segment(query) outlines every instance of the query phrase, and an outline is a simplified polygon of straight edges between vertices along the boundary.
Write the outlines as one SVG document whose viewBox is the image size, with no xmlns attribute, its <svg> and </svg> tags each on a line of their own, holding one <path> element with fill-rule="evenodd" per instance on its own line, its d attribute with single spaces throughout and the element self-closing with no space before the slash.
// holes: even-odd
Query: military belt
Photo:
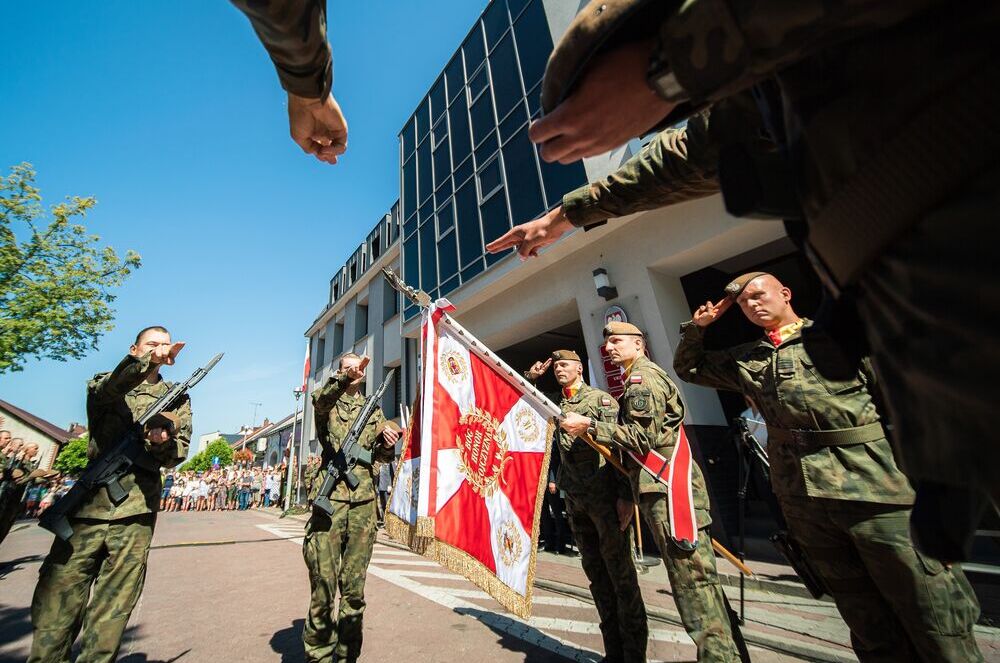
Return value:
<svg viewBox="0 0 1000 663">
<path fill-rule="evenodd" d="M 788 444 L 806 447 L 847 446 L 866 443 L 886 438 L 885 430 L 879 421 L 866 425 L 852 428 L 820 431 L 812 430 L 794 430 L 784 429 L 767 426 L 768 441 L 780 444 Z"/>
</svg>

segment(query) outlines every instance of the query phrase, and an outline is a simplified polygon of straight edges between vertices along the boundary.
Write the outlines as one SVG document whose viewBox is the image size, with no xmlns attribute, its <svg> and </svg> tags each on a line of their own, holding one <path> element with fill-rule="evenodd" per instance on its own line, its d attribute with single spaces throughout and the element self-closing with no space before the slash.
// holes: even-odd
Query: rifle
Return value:
<svg viewBox="0 0 1000 663">
<path fill-rule="evenodd" d="M 770 536 L 769 540 L 794 570 L 812 596 L 818 600 L 826 593 L 822 579 L 811 566 L 808 559 L 803 553 L 798 543 L 788 532 L 787 524 L 779 507 L 771 499 L 764 499 L 780 529 Z M 770 465 L 767 453 L 750 431 L 746 419 L 738 416 L 735 422 L 739 433 L 737 437 L 742 446 L 758 460 L 758 465 L 765 481 L 770 485 Z"/>
<path fill-rule="evenodd" d="M 90 461 L 82 474 L 67 493 L 53 503 L 43 514 L 39 521 L 40 526 L 52 532 L 62 540 L 69 540 L 72 534 L 69 518 L 79 509 L 85 499 L 97 489 L 105 488 L 112 503 L 117 506 L 126 500 L 127 494 L 119 481 L 135 467 L 158 472 L 161 464 L 145 449 L 144 432 L 145 425 L 169 408 L 192 387 L 200 381 L 221 359 L 224 353 L 218 353 L 205 367 L 197 369 L 185 382 L 175 384 L 143 413 L 116 444 Z"/>
<path fill-rule="evenodd" d="M 332 516 L 334 510 L 330 497 L 338 481 L 343 479 L 352 491 L 361 483 L 353 471 L 359 460 L 366 464 L 370 465 L 372 461 L 372 452 L 361 447 L 360 438 L 369 420 L 379 406 L 382 397 L 394 377 L 395 369 L 390 369 L 381 385 L 372 395 L 368 396 L 337 451 L 327 465 L 327 474 L 313 502 L 314 507 L 328 516 Z"/>
</svg>

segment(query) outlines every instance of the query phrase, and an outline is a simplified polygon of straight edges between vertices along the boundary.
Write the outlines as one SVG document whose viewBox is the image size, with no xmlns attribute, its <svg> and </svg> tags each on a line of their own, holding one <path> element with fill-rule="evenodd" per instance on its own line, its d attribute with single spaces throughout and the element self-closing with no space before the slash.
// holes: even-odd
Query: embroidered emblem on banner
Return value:
<svg viewBox="0 0 1000 663">
<path fill-rule="evenodd" d="M 461 353 L 454 351 L 446 351 L 441 354 L 439 362 L 440 364 L 440 373 L 451 385 L 456 385 L 466 381 L 468 378 L 468 367 L 466 359 Z"/>
<path fill-rule="evenodd" d="M 500 558 L 505 566 L 510 567 L 520 559 L 522 551 L 522 543 L 521 538 L 514 524 L 509 519 L 500 525 L 496 532 L 497 548 L 500 554 Z"/>
<path fill-rule="evenodd" d="M 539 441 L 541 434 L 541 430 L 536 417 L 528 407 L 520 407 L 515 416 L 515 425 L 518 435 L 522 441 L 528 445 L 531 445 Z"/>
<path fill-rule="evenodd" d="M 419 494 L 413 490 L 414 485 L 419 485 L 419 480 L 420 470 L 419 466 L 414 465 L 403 488 L 404 491 L 403 496 L 404 501 L 410 504 L 411 509 L 417 509 Z"/>
<path fill-rule="evenodd" d="M 491 497 L 498 487 L 505 467 L 511 460 L 508 454 L 509 446 L 506 432 L 501 428 L 501 424 L 492 414 L 475 406 L 471 411 L 461 417 L 458 423 L 456 441 L 460 451 L 460 467 L 475 492 L 482 497 Z"/>
</svg>

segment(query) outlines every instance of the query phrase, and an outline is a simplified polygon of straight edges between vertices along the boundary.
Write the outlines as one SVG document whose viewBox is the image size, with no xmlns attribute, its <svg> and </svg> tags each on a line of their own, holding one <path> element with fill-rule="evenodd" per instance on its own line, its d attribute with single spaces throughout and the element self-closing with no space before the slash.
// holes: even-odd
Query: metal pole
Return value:
<svg viewBox="0 0 1000 663">
<path fill-rule="evenodd" d="M 295 409 L 293 415 L 293 422 L 291 434 L 289 441 L 289 455 L 286 468 L 287 474 L 286 492 L 285 499 L 284 510 L 289 510 L 291 503 L 292 481 L 294 467 L 295 455 L 295 449 L 294 440 L 298 415 L 298 409 L 299 399 L 301 392 L 297 389 L 293 391 L 295 398 Z"/>
<path fill-rule="evenodd" d="M 302 413 L 303 415 L 303 424 L 299 429 L 300 442 L 299 449 L 299 467 L 296 474 L 299 479 L 296 485 L 296 502 L 301 503 L 303 498 L 302 493 L 302 483 L 300 471 L 306 457 L 306 434 L 304 410 L 305 408 L 305 401 L 303 401 Z M 305 393 L 305 389 L 300 389 L 299 394 L 296 398 L 298 403 L 298 397 Z"/>
</svg>

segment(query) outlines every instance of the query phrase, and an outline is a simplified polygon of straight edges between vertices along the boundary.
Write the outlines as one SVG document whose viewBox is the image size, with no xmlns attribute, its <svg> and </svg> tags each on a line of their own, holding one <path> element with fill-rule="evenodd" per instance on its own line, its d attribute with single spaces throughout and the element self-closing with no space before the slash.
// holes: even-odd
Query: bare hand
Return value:
<svg viewBox="0 0 1000 663">
<path fill-rule="evenodd" d="M 548 485 L 548 490 L 550 494 L 555 494 L 557 490 L 557 485 L 553 482 L 549 482 Z"/>
<path fill-rule="evenodd" d="M 325 99 L 310 99 L 301 97 L 288 93 L 288 109 L 291 137 L 306 153 L 314 155 L 318 160 L 334 165 L 347 148 L 347 123 L 339 106 L 331 94 Z"/>
<path fill-rule="evenodd" d="M 617 499 L 616 508 L 619 521 L 619 526 L 621 531 L 626 530 L 634 515 L 635 508 L 633 502 L 619 498 Z"/>
<path fill-rule="evenodd" d="M 542 144 L 540 155 L 548 162 L 556 161 L 566 164 L 611 150 L 648 131 L 665 118 L 675 105 L 658 97 L 647 84 L 646 73 L 654 46 L 651 40 L 627 43 L 598 58 L 580 81 L 574 92 L 549 114 L 532 124 L 529 130 L 529 137 L 533 142 Z"/>
<path fill-rule="evenodd" d="M 574 412 L 570 412 L 564 414 L 560 422 L 560 427 L 569 434 L 574 437 L 578 437 L 586 433 L 591 424 L 591 419 Z"/>
<path fill-rule="evenodd" d="M 168 441 L 171 436 L 168 430 L 160 427 L 156 427 L 149 429 L 146 435 L 146 439 L 153 445 L 160 445 Z"/>
<path fill-rule="evenodd" d="M 383 443 L 386 447 L 394 446 L 400 437 L 400 432 L 393 428 L 387 427 L 382 431 Z"/>
<path fill-rule="evenodd" d="M 496 253 L 511 248 L 515 248 L 522 260 L 537 256 L 539 250 L 555 242 L 564 234 L 573 229 L 573 225 L 564 214 L 560 205 L 539 218 L 516 226 L 499 238 L 486 245 L 486 250 L 492 253 Z"/>
<path fill-rule="evenodd" d="M 708 301 L 694 312 L 692 319 L 695 325 L 702 327 L 706 327 L 714 322 L 732 305 L 733 301 L 731 297 L 725 297 L 717 303 L 713 304 L 713 302 Z"/>
<path fill-rule="evenodd" d="M 546 371 L 550 366 L 552 362 L 551 357 L 544 362 L 535 362 L 527 372 L 528 378 L 532 381 L 538 380 Z"/>
<path fill-rule="evenodd" d="M 178 342 L 171 344 L 162 344 L 156 347 L 151 350 L 151 363 L 159 365 L 173 365 L 177 356 L 186 344 L 183 342 Z"/>
</svg>

